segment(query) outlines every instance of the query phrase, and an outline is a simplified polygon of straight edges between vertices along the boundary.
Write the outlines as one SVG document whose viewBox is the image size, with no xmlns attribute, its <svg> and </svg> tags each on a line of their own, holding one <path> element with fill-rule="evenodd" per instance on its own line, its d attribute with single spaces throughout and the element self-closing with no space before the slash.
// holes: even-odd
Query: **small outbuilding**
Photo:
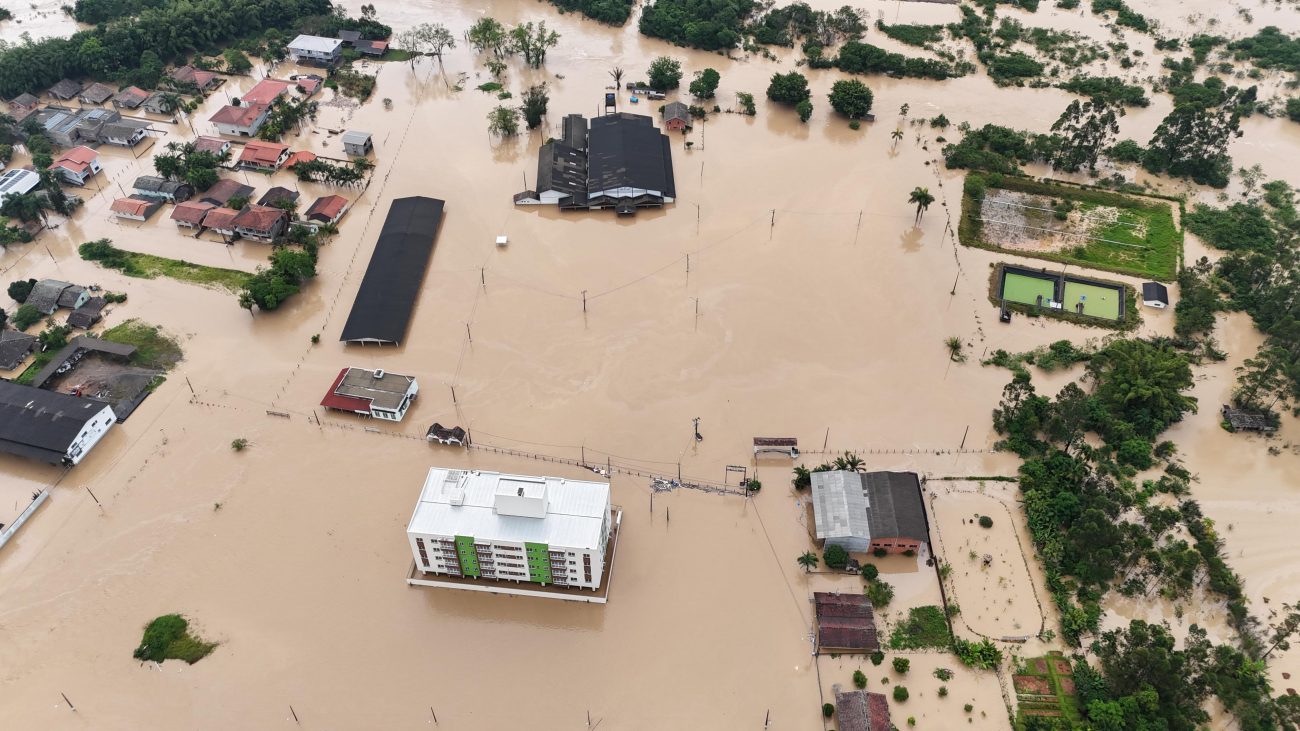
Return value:
<svg viewBox="0 0 1300 731">
<path fill-rule="evenodd" d="M 677 100 L 664 105 L 661 111 L 664 129 L 682 131 L 692 128 L 692 119 L 687 105 Z"/>
<path fill-rule="evenodd" d="M 461 446 L 468 446 L 467 432 L 462 428 L 458 426 L 448 428 L 443 426 L 439 423 L 435 422 L 429 429 L 426 434 L 427 441 L 440 443 L 444 445 Z"/>
<path fill-rule="evenodd" d="M 135 181 L 133 187 L 133 193 L 135 197 L 153 198 L 173 203 L 184 202 L 194 195 L 193 187 L 187 183 L 169 180 L 160 176 L 147 175 L 138 177 Z"/>
<path fill-rule="evenodd" d="M 354 130 L 348 130 L 342 136 L 342 142 L 343 148 L 346 154 L 352 157 L 364 157 L 373 149 L 371 133 L 367 132 Z"/>
<path fill-rule="evenodd" d="M 145 111 L 152 114 L 163 115 L 171 114 L 176 111 L 175 102 L 177 97 L 160 92 L 152 92 L 143 102 L 142 107 Z"/>
<path fill-rule="evenodd" d="M 325 224 L 336 224 L 348 209 L 349 201 L 341 195 L 329 195 L 318 198 L 305 212 L 304 218 L 310 221 Z"/>
<path fill-rule="evenodd" d="M 227 178 L 220 180 L 203 193 L 200 200 L 218 206 L 223 206 L 233 199 L 240 198 L 249 198 L 255 193 L 255 189 L 249 186 L 232 179 Z"/>
<path fill-rule="evenodd" d="M 1222 409 L 1223 420 L 1230 426 L 1233 431 L 1253 431 L 1265 433 L 1273 433 L 1278 429 L 1274 420 L 1268 414 L 1237 409 L 1224 405 Z"/>
<path fill-rule="evenodd" d="M 29 93 L 24 93 L 15 97 L 8 102 L 8 107 L 11 112 L 18 113 L 27 113 L 36 109 L 39 105 L 39 99 L 35 96 Z"/>
<path fill-rule="evenodd" d="M 67 79 L 62 79 L 51 87 L 47 92 L 54 98 L 66 101 L 73 99 L 81 92 L 82 86 L 80 83 Z"/>
<path fill-rule="evenodd" d="M 282 186 L 273 186 L 258 200 L 257 204 L 261 206 L 276 206 L 277 203 L 285 202 L 294 203 L 298 200 L 300 196 L 299 192 L 291 190 Z"/>
<path fill-rule="evenodd" d="M 71 313 L 67 319 L 67 324 L 72 327 L 82 329 L 89 329 L 102 319 L 102 312 L 107 303 L 105 298 L 99 296 L 89 297 L 86 302 Z"/>
<path fill-rule="evenodd" d="M 1161 309 L 1168 307 L 1169 303 L 1168 289 L 1165 285 L 1157 282 L 1147 282 L 1142 285 L 1143 303 L 1146 306 Z"/>
<path fill-rule="evenodd" d="M 224 81 L 222 77 L 215 73 L 197 68 L 191 65 L 185 65 L 171 72 L 169 76 L 178 86 L 192 87 L 201 92 L 209 91 L 221 85 Z"/>
</svg>

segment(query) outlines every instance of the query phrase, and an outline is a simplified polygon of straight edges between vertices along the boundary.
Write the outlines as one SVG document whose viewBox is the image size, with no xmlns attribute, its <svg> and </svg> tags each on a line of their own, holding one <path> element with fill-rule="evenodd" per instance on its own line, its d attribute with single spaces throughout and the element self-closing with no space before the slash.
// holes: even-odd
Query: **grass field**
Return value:
<svg viewBox="0 0 1300 731">
<path fill-rule="evenodd" d="M 1054 298 L 1054 283 L 1046 279 L 1008 272 L 1004 279 L 1002 295 L 1004 299 L 1015 302 L 1032 305 L 1037 303 L 1037 297 L 1041 295 L 1044 303 Z"/>
<path fill-rule="evenodd" d="M 136 351 L 131 360 L 134 365 L 165 370 L 170 368 L 182 358 L 182 350 L 176 341 L 163 333 L 157 326 L 147 324 L 132 318 L 103 332 L 100 336 L 103 340 L 134 346 Z"/>
<path fill-rule="evenodd" d="M 84 259 L 97 262 L 103 266 L 121 271 L 127 276 L 152 279 L 161 276 L 210 287 L 225 289 L 231 292 L 240 292 L 253 275 L 240 271 L 199 265 L 179 260 L 122 250 L 112 246 L 110 241 L 105 239 L 83 244 L 79 247 L 80 256 Z"/>
<path fill-rule="evenodd" d="M 958 236 L 962 244 L 1077 265 L 1089 268 L 1141 276 L 1163 281 L 1172 281 L 1175 277 L 1182 253 L 1183 234 L 1173 219 L 1173 202 L 1145 199 L 1106 191 L 994 174 L 970 173 L 965 182 Z M 1054 251 L 1036 251 L 1004 247 L 986 235 L 981 218 L 981 202 L 992 188 L 1043 197 L 1045 204 L 1054 201 L 1069 201 L 1081 217 L 1090 218 L 1089 213 L 1101 206 L 1118 209 L 1118 219 L 1092 230 L 1086 243 Z"/>
<path fill-rule="evenodd" d="M 1122 294 L 1116 289 L 1073 281 L 1067 279 L 1064 288 L 1064 306 L 1073 312 L 1077 302 L 1083 297 L 1085 315 L 1116 320 L 1120 318 L 1121 299 Z"/>
</svg>

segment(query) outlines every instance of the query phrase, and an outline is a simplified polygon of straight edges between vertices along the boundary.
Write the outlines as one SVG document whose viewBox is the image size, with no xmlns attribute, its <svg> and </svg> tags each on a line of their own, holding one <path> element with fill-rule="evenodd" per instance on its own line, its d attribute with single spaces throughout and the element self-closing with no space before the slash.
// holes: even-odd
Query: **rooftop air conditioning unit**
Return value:
<svg viewBox="0 0 1300 731">
<path fill-rule="evenodd" d="M 386 373 L 381 369 L 375 369 L 373 373 L 374 378 L 378 379 L 382 379 Z"/>
</svg>

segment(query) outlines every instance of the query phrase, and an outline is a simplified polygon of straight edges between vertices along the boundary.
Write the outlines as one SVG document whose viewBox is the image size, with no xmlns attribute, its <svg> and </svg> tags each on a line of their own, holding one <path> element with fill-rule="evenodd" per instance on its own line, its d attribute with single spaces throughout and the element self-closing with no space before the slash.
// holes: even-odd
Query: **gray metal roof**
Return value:
<svg viewBox="0 0 1300 731">
<path fill-rule="evenodd" d="M 539 151 L 539 162 L 536 186 L 538 193 L 553 190 L 568 194 L 585 193 L 587 185 L 587 156 L 583 150 L 558 141 L 551 141 L 544 144 Z"/>
<path fill-rule="evenodd" d="M 928 542 L 928 534 L 919 482 L 914 473 L 898 472 L 881 472 L 861 473 L 845 471 L 828 471 L 812 473 L 812 490 L 817 539 L 854 538 L 870 539 L 904 537 Z"/>
<path fill-rule="evenodd" d="M 52 314 L 57 307 L 60 297 L 66 288 L 73 286 L 69 283 L 51 279 L 46 279 L 38 282 L 31 290 L 24 304 L 30 304 L 44 314 Z"/>
<path fill-rule="evenodd" d="M 342 143 L 346 145 L 363 145 L 371 139 L 372 135 L 368 132 L 357 130 L 349 130 L 344 133 L 341 138 Z"/>
<path fill-rule="evenodd" d="M 1157 301 L 1167 305 L 1169 302 L 1167 286 L 1157 282 L 1147 282 L 1142 285 L 1143 301 Z"/>
<path fill-rule="evenodd" d="M 0 369 L 11 370 L 18 367 L 38 341 L 36 336 L 13 330 L 0 331 Z"/>
<path fill-rule="evenodd" d="M 588 134 L 588 190 L 589 194 L 623 188 L 657 191 L 668 197 L 675 197 L 675 189 L 668 138 L 655 127 L 652 119 L 647 116 L 621 113 L 593 118 Z"/>
<path fill-rule="evenodd" d="M 105 403 L 26 386 L 0 380 L 0 451 L 56 463 L 60 462 L 86 423 L 108 407 Z"/>
</svg>

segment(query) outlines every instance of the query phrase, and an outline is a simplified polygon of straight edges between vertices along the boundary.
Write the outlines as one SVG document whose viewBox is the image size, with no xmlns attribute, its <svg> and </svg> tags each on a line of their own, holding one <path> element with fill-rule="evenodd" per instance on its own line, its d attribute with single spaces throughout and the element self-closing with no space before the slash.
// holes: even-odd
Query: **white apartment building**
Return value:
<svg viewBox="0 0 1300 731">
<path fill-rule="evenodd" d="M 331 65 L 341 60 L 343 41 L 339 39 L 308 35 L 303 34 L 298 36 L 287 45 L 288 54 L 291 60 L 297 63 L 313 63 L 325 65 Z"/>
<path fill-rule="evenodd" d="M 611 502 L 609 485 L 603 483 L 432 467 L 406 531 L 418 572 L 452 577 L 533 583 L 548 586 L 598 590 L 605 572 L 606 549 L 611 533 Z"/>
</svg>

